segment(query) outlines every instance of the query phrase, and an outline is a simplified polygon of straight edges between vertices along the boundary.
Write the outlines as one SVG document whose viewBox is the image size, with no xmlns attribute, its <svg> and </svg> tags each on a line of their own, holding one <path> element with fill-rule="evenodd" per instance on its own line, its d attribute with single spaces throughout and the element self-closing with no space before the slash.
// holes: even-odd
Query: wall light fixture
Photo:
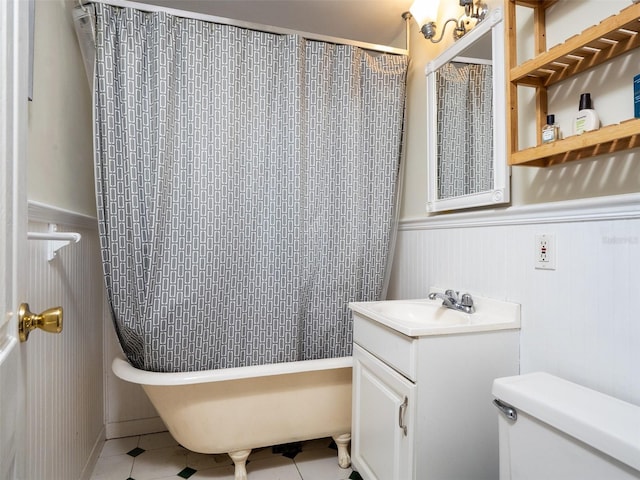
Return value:
<svg viewBox="0 0 640 480">
<path fill-rule="evenodd" d="M 451 18 L 445 21 L 439 39 L 434 39 L 436 32 L 436 24 L 438 11 L 440 0 L 415 0 L 408 13 L 403 14 L 403 18 L 407 18 L 407 15 L 411 15 L 418 24 L 424 37 L 434 43 L 438 43 L 442 40 L 447 25 L 451 22 L 455 22 L 455 27 L 453 31 L 453 38 L 456 40 L 460 38 L 478 23 L 484 19 L 488 11 L 487 5 L 480 0 L 459 0 L 459 5 L 465 9 L 464 14 L 457 18 Z"/>
</svg>

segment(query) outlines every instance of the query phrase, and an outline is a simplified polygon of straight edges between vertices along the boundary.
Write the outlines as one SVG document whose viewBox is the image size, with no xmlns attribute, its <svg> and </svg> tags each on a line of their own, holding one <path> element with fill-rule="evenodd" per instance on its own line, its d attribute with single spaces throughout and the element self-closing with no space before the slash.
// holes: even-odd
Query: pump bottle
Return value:
<svg viewBox="0 0 640 480">
<path fill-rule="evenodd" d="M 574 123 L 574 134 L 581 134 L 585 132 L 595 130 L 599 128 L 600 124 L 599 118 L 596 112 L 592 108 L 590 93 L 584 93 L 580 95 L 579 110 L 577 115 L 576 115 Z"/>
</svg>

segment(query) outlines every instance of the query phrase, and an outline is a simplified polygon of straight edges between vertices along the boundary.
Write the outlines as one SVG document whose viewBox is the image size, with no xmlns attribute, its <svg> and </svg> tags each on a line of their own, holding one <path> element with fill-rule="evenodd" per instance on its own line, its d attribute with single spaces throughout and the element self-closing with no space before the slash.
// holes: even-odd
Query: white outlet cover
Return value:
<svg viewBox="0 0 640 480">
<path fill-rule="evenodd" d="M 553 234 L 540 234 L 535 235 L 534 256 L 535 268 L 545 270 L 556 270 L 556 253 L 557 253 L 555 237 Z"/>
</svg>

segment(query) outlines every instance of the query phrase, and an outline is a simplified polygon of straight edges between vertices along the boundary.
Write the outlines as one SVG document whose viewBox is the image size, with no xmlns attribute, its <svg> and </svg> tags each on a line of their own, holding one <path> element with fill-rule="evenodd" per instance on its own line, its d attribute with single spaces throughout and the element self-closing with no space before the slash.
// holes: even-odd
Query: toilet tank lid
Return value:
<svg viewBox="0 0 640 480">
<path fill-rule="evenodd" d="M 492 392 L 495 397 L 515 408 L 519 412 L 524 412 L 636 469 L 640 471 L 640 407 L 543 372 L 537 372 L 518 376 L 500 378 L 494 380 Z"/>
</svg>

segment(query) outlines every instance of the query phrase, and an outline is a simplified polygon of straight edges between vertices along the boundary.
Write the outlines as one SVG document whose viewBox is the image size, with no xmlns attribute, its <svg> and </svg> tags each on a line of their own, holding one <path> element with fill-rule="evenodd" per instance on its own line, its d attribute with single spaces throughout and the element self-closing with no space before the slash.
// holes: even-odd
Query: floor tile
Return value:
<svg viewBox="0 0 640 480">
<path fill-rule="evenodd" d="M 131 450 L 125 453 L 128 455 L 135 458 L 136 457 L 146 452 L 144 451 L 147 451 L 139 447 L 136 447 Z"/>
<path fill-rule="evenodd" d="M 294 461 L 283 456 L 275 455 L 271 457 L 254 461 L 247 464 L 247 471 L 248 477 L 252 480 L 302 480 Z"/>
<path fill-rule="evenodd" d="M 272 450 L 274 454 L 278 454 L 278 453 L 287 458 L 294 459 L 298 453 L 302 452 L 302 442 L 296 442 L 292 443 L 274 446 Z"/>
<path fill-rule="evenodd" d="M 149 480 L 185 480 L 185 479 L 177 475 L 172 475 L 170 476 L 154 477 L 151 479 L 146 479 Z M 124 479 L 127 480 L 139 480 L 136 478 L 132 478 L 130 479 Z M 195 477 L 192 477 L 188 480 L 191 480 Z"/>
<path fill-rule="evenodd" d="M 139 437 L 127 437 L 109 440 L 105 442 L 101 453 L 101 457 L 124 454 L 138 446 Z"/>
<path fill-rule="evenodd" d="M 234 480 L 235 468 L 231 465 L 221 467 L 199 470 L 189 480 Z"/>
<path fill-rule="evenodd" d="M 135 458 L 131 476 L 136 480 L 154 480 L 173 475 L 177 476 L 178 472 L 182 471 L 187 465 L 187 450 L 181 447 L 178 446 L 174 447 L 169 447 L 150 450 Z"/>
<path fill-rule="evenodd" d="M 316 439 L 304 442 L 302 445 L 302 451 L 304 451 L 322 448 L 327 448 L 334 443 L 332 438 L 323 438 L 319 439 Z"/>
<path fill-rule="evenodd" d="M 154 477 L 151 479 L 146 479 L 149 480 L 186 480 L 182 477 L 177 475 L 173 475 L 169 476 Z M 124 479 L 127 480 L 139 480 L 136 478 L 131 477 L 133 478 L 129 479 Z M 194 475 L 187 480 L 194 480 Z"/>
<path fill-rule="evenodd" d="M 271 458 L 274 454 L 273 447 L 267 447 L 261 448 L 253 449 L 250 454 L 248 458 L 249 462 L 263 459 L 267 458 Z M 281 455 L 279 452 L 275 455 Z"/>
<path fill-rule="evenodd" d="M 130 476 L 135 458 L 125 454 L 121 454 L 119 455 L 111 455 L 104 457 L 100 457 L 97 462 L 90 480 L 125 480 Z"/>
<path fill-rule="evenodd" d="M 137 480 L 206 480 L 234 480 L 234 466 L 227 454 L 218 454 L 208 455 L 191 452 L 178 445 L 169 433 L 165 433 L 111 440 L 105 443 L 103 450 L 94 470 L 91 480 L 126 480 L 130 478 Z M 351 469 L 341 469 L 337 463 L 337 451 L 331 437 L 293 444 L 254 449 L 248 459 L 247 468 L 250 480 L 342 480 L 357 478 Z M 125 453 L 139 449 L 143 451 L 135 458 Z"/>
<path fill-rule="evenodd" d="M 342 469 L 338 464 L 338 459 L 336 450 L 328 449 L 315 449 L 304 451 L 296 456 L 295 461 L 297 467 L 301 475 L 304 480 L 343 480 L 348 479 L 352 472 L 352 468 Z"/>
<path fill-rule="evenodd" d="M 232 465 L 233 463 L 230 457 L 226 454 L 201 454 L 189 451 L 187 453 L 187 466 L 195 469 L 199 471 L 203 469 L 217 468 L 228 465 Z"/>
<path fill-rule="evenodd" d="M 141 436 L 139 442 L 138 447 L 142 448 L 146 450 L 151 450 L 161 448 L 169 447 L 178 446 L 178 442 L 173 438 L 169 432 L 163 432 L 159 433 L 151 434 Z"/>
<path fill-rule="evenodd" d="M 178 473 L 178 476 L 183 479 L 188 479 L 192 476 L 198 471 L 188 466 Z"/>
</svg>

